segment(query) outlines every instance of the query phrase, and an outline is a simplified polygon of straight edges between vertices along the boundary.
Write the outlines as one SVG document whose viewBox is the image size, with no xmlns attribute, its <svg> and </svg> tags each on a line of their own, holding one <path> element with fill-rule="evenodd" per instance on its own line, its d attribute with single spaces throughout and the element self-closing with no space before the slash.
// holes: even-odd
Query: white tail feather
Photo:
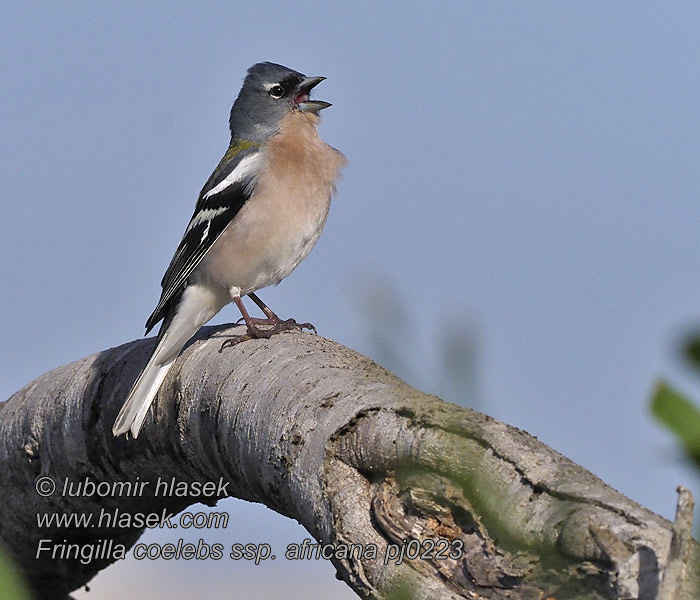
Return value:
<svg viewBox="0 0 700 600">
<path fill-rule="evenodd" d="M 112 432 L 116 437 L 130 430 L 134 438 L 137 437 L 149 408 L 153 401 L 163 381 L 174 361 L 173 359 L 163 365 L 156 364 L 153 360 L 156 352 L 137 380 L 115 421 Z"/>
<path fill-rule="evenodd" d="M 134 384 L 113 426 L 113 435 L 118 436 L 130 431 L 135 439 L 138 435 L 146 415 L 168 371 L 186 343 L 226 302 L 218 302 L 215 294 L 202 286 L 190 285 L 185 290 L 175 313 L 161 337 L 156 348 L 144 369 Z"/>
</svg>

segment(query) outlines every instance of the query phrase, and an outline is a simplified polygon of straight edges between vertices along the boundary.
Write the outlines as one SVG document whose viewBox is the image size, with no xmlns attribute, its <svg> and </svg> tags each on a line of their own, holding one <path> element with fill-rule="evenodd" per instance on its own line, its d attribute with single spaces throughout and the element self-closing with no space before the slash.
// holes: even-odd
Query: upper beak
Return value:
<svg viewBox="0 0 700 600">
<path fill-rule="evenodd" d="M 304 112 L 311 112 L 316 113 L 323 109 L 331 106 L 331 104 L 327 102 L 319 100 L 309 100 L 309 92 L 317 85 L 327 78 L 323 77 L 317 76 L 315 77 L 305 77 L 298 85 L 294 100 L 299 109 Z"/>
</svg>

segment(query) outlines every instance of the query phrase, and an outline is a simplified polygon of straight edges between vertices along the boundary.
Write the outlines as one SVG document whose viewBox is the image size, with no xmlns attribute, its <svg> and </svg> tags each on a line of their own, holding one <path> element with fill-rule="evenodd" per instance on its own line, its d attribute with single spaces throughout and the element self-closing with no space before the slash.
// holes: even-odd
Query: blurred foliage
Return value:
<svg viewBox="0 0 700 600">
<path fill-rule="evenodd" d="M 675 434 L 688 457 L 700 468 L 700 411 L 696 405 L 679 392 L 670 387 L 667 383 L 662 381 L 658 383 L 654 392 L 651 403 L 652 414 Z"/>
<path fill-rule="evenodd" d="M 375 276 L 358 288 L 355 304 L 365 329 L 371 358 L 413 386 L 460 405 L 476 408 L 478 404 L 477 361 L 479 342 L 477 330 L 463 315 L 442 314 L 428 296 L 415 304 L 408 304 L 388 281 L 389 277 Z M 409 310 L 415 306 L 418 314 L 409 316 Z"/>
<path fill-rule="evenodd" d="M 696 467 L 700 470 L 700 409 L 696 403 L 664 381 L 659 381 L 656 386 L 651 401 L 651 412 L 657 420 L 673 432 L 685 454 Z M 700 333 L 695 333 L 686 337 L 680 346 L 682 357 L 689 367 L 695 371 L 700 372 Z"/>
<path fill-rule="evenodd" d="M 700 371 L 700 334 L 696 334 L 689 336 L 685 341 L 682 347 L 682 352 L 685 359 L 691 366 Z"/>
<path fill-rule="evenodd" d="M 31 597 L 27 587 L 17 573 L 16 569 L 2 549 L 0 547 L 0 597 L 3 600 L 30 600 Z"/>
</svg>

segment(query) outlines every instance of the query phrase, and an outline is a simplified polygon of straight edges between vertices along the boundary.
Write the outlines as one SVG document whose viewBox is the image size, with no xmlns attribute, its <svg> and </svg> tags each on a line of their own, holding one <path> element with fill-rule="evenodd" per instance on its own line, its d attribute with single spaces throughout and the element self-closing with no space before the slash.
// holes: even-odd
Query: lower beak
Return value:
<svg viewBox="0 0 700 600">
<path fill-rule="evenodd" d="M 300 110 L 303 112 L 311 112 L 316 113 L 323 109 L 330 107 L 333 104 L 323 101 L 316 100 L 310 101 L 303 102 L 298 105 Z"/>
<path fill-rule="evenodd" d="M 309 92 L 317 85 L 323 81 L 326 77 L 306 77 L 301 81 L 297 87 L 297 92 L 295 98 L 298 108 L 303 112 L 309 112 L 316 113 L 323 109 L 330 107 L 332 105 L 327 102 L 319 100 L 309 100 Z"/>
</svg>

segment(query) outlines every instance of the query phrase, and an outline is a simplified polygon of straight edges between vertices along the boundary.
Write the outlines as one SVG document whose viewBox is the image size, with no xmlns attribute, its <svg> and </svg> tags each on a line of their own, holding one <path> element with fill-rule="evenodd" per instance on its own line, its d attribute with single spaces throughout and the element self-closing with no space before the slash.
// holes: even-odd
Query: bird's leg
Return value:
<svg viewBox="0 0 700 600">
<path fill-rule="evenodd" d="M 236 296 L 233 300 L 241 312 L 243 321 L 246 323 L 247 331 L 244 335 L 238 336 L 234 336 L 225 340 L 220 347 L 219 352 L 223 351 L 223 349 L 229 346 L 233 346 L 246 340 L 260 338 L 268 338 L 274 333 L 269 330 L 263 331 L 256 326 L 256 322 L 265 321 L 261 324 L 267 324 L 267 320 L 258 319 L 254 319 L 250 317 L 244 305 L 240 296 Z M 237 325 L 240 321 L 240 319 L 236 323 Z"/>
<path fill-rule="evenodd" d="M 276 324 L 282 321 L 263 301 L 259 299 L 255 293 L 252 292 L 248 295 L 253 301 L 261 310 L 266 316 L 270 324 Z"/>
<path fill-rule="evenodd" d="M 242 320 L 247 323 L 251 322 L 256 325 L 266 325 L 277 326 L 282 320 L 252 292 L 248 295 L 263 312 L 267 317 L 264 319 L 252 317 L 243 317 L 236 322 L 236 324 L 240 324 Z"/>
<path fill-rule="evenodd" d="M 236 321 L 236 326 L 244 322 L 247 324 L 252 323 L 255 325 L 269 325 L 274 326 L 281 322 L 281 319 L 254 294 L 252 293 L 248 295 L 257 305 L 265 314 L 267 318 L 263 319 L 248 316 L 246 311 L 247 318 L 242 317 Z M 241 309 L 242 314 L 245 309 Z"/>
<path fill-rule="evenodd" d="M 251 292 L 248 295 L 266 316 L 266 320 L 253 321 L 259 324 L 263 324 L 265 321 L 273 326 L 271 330 L 273 333 L 293 329 L 297 329 L 301 330 L 306 329 L 312 330 L 317 333 L 315 326 L 310 323 L 298 323 L 293 319 L 281 320 L 263 301 L 258 298 L 256 294 Z"/>
<path fill-rule="evenodd" d="M 231 346 L 250 339 L 268 339 L 274 334 L 294 329 L 302 330 L 307 329 L 312 330 L 317 333 L 315 327 L 310 323 L 298 323 L 293 319 L 282 320 L 252 292 L 249 296 L 264 313 L 267 317 L 263 319 L 250 317 L 246 309 L 240 296 L 234 297 L 233 301 L 239 309 L 242 315 L 242 319 L 245 323 L 247 327 L 247 332 L 243 335 L 230 338 L 224 341 L 220 349 L 220 351 L 226 347 Z M 266 329 L 260 329 L 257 325 L 268 325 L 272 327 Z"/>
<path fill-rule="evenodd" d="M 240 297 L 235 297 L 234 301 L 241 313 L 247 327 L 247 336 L 250 338 L 263 338 L 268 339 L 272 334 L 271 330 L 262 330 L 257 327 L 258 324 L 263 325 L 274 324 L 265 319 L 255 319 L 250 317 Z"/>
</svg>

